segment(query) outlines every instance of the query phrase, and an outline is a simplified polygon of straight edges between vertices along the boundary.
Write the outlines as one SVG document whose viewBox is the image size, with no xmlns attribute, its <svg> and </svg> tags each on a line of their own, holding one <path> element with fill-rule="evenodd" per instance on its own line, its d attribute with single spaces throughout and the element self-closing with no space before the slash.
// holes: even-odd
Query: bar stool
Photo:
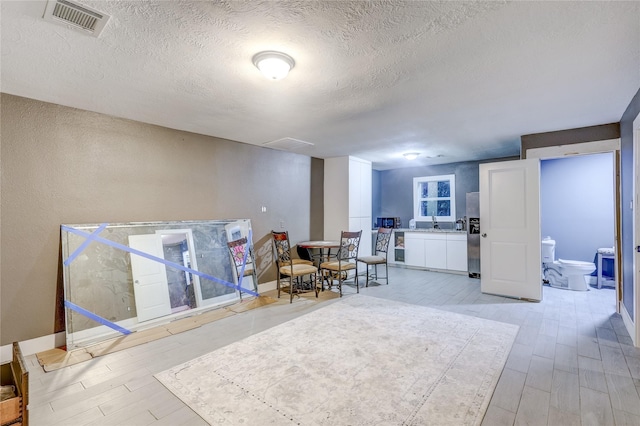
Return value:
<svg viewBox="0 0 640 426">
<path fill-rule="evenodd" d="M 597 288 L 600 289 L 603 283 L 607 278 L 603 279 L 602 270 L 603 259 L 614 259 L 614 288 L 615 286 L 615 252 L 614 248 L 599 248 L 597 251 Z"/>
</svg>

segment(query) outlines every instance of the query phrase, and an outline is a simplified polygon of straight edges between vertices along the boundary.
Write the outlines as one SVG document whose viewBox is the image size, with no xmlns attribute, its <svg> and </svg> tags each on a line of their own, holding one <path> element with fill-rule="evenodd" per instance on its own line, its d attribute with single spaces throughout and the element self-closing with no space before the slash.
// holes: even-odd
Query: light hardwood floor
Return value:
<svg viewBox="0 0 640 426">
<path fill-rule="evenodd" d="M 361 290 L 362 294 L 440 309 L 519 325 L 520 329 L 484 419 L 483 425 L 640 425 L 640 349 L 633 347 L 619 315 L 615 313 L 614 290 L 606 289 L 581 292 L 544 288 L 544 299 L 540 304 L 481 294 L 478 280 L 460 275 L 390 268 L 390 285 L 374 284 Z M 206 423 L 159 383 L 152 375 L 179 364 L 338 300 L 312 303 L 313 294 L 294 299 L 294 303 L 277 303 L 226 318 L 189 331 L 49 373 L 42 372 L 34 355 L 28 356 L 31 393 L 30 414 L 32 426 L 48 425 L 202 425 Z M 344 298 L 355 293 L 355 288 L 347 285 Z"/>
</svg>

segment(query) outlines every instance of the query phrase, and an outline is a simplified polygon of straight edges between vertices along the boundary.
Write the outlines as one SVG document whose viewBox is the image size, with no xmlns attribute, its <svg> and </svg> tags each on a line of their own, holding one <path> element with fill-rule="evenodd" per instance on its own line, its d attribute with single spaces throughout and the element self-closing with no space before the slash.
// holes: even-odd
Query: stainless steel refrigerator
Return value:
<svg viewBox="0 0 640 426">
<path fill-rule="evenodd" d="M 466 193 L 466 205 L 467 231 L 468 273 L 470 278 L 480 278 L 480 221 L 479 198 L 479 192 Z"/>
</svg>

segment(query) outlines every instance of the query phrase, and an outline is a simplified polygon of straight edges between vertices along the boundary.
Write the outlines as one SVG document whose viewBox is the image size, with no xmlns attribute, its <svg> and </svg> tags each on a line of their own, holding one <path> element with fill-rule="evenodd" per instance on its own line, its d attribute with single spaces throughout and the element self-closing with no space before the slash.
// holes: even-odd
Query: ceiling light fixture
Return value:
<svg viewBox="0 0 640 426">
<path fill-rule="evenodd" d="M 294 67 L 295 63 L 292 57 L 283 53 L 275 51 L 262 51 L 253 56 L 253 64 L 268 78 L 274 80 L 278 80 L 287 76 L 290 70 Z"/>
<path fill-rule="evenodd" d="M 419 155 L 419 153 L 414 152 L 410 152 L 408 153 L 404 153 L 403 156 L 408 160 L 412 160 L 416 159 Z"/>
</svg>

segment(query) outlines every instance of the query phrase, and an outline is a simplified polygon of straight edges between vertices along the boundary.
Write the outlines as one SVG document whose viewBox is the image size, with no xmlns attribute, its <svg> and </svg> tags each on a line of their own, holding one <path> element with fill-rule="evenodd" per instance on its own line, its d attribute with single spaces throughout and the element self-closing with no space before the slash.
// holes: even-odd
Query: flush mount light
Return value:
<svg viewBox="0 0 640 426">
<path fill-rule="evenodd" d="M 294 67 L 295 63 L 292 57 L 283 53 L 275 51 L 262 51 L 253 56 L 253 64 L 268 78 L 274 80 L 278 80 L 287 76 L 290 70 Z"/>
<path fill-rule="evenodd" d="M 419 153 L 414 152 L 410 152 L 408 153 L 404 153 L 403 156 L 408 160 L 412 160 L 416 159 L 419 155 Z"/>
</svg>

